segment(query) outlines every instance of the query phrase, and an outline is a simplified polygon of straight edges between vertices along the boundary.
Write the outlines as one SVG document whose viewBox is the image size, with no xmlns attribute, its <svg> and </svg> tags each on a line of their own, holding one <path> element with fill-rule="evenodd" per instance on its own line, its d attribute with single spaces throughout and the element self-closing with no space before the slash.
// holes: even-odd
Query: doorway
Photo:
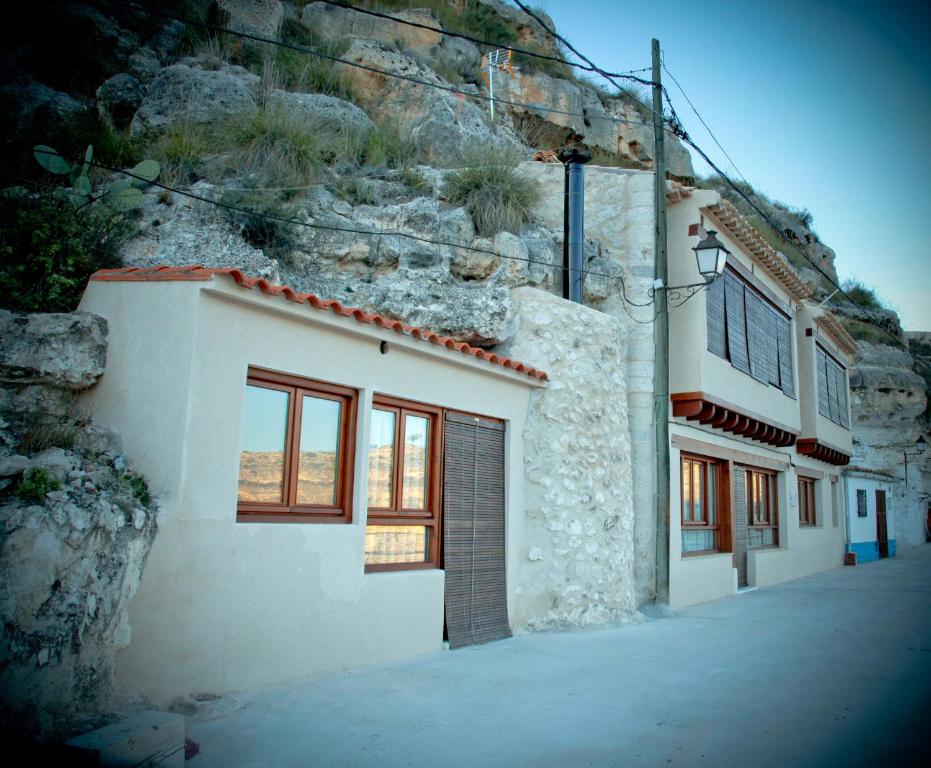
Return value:
<svg viewBox="0 0 931 768">
<path fill-rule="evenodd" d="M 876 512 L 878 553 L 880 558 L 887 558 L 889 554 L 887 525 L 886 504 L 886 494 L 884 490 L 876 490 Z"/>
</svg>

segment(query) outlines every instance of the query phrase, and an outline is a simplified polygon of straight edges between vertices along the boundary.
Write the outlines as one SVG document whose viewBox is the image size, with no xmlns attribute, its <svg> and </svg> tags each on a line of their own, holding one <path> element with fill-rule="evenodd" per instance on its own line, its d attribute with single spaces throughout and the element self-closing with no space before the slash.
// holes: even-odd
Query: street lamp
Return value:
<svg viewBox="0 0 931 768">
<path fill-rule="evenodd" d="M 692 249 L 695 253 L 699 272 L 708 285 L 723 273 L 727 257 L 730 253 L 722 243 L 717 239 L 715 230 L 707 230 L 703 239 Z"/>
<path fill-rule="evenodd" d="M 923 455 L 927 443 L 923 435 L 919 435 L 915 445 L 916 450 L 910 454 L 907 450 L 903 451 L 905 474 L 905 490 L 908 491 L 908 456 L 918 456 Z"/>
</svg>

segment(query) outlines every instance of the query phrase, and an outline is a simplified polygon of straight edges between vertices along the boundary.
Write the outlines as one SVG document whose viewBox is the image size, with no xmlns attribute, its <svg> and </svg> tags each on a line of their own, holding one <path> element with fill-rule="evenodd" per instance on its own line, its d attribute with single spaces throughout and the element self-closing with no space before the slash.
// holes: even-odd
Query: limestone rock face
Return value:
<svg viewBox="0 0 931 768">
<path fill-rule="evenodd" d="M 163 69 L 153 80 L 143 101 L 132 120 L 130 130 L 133 135 L 165 130 L 178 122 L 185 121 L 198 125 L 208 125 L 255 113 L 261 79 L 238 66 L 225 66 L 217 70 L 208 70 L 186 64 L 176 64 Z"/>
<path fill-rule="evenodd" d="M 122 73 L 113 76 L 105 81 L 97 90 L 96 94 L 98 111 L 104 119 L 109 119 L 116 125 L 121 127 L 129 124 L 144 97 L 144 89 L 138 80 L 130 74 Z"/>
<path fill-rule="evenodd" d="M 122 247 L 121 257 L 126 265 L 141 266 L 199 264 L 210 267 L 238 267 L 250 274 L 277 282 L 281 280 L 278 263 L 247 243 L 215 207 L 185 197 L 173 195 L 165 203 L 160 195 L 148 193 L 140 207 L 138 235 Z M 219 197 L 217 191 L 205 183 L 193 186 L 193 193 L 209 199 Z"/>
<path fill-rule="evenodd" d="M 284 19 L 284 8 L 280 0 L 216 0 L 216 13 L 219 24 L 234 31 L 272 40 L 279 40 L 282 23 Z M 244 45 L 260 50 L 263 43 L 242 39 Z"/>
<path fill-rule="evenodd" d="M 527 551 L 521 553 L 523 565 L 517 577 L 517 609 L 510 617 L 515 628 L 527 630 L 585 627 L 638 618 L 634 573 L 634 513 L 631 498 L 631 453 L 620 323 L 612 317 L 528 287 L 512 291 L 516 320 L 515 335 L 500 351 L 549 373 L 550 387 L 533 393 L 524 435 L 526 512 L 523 522 Z"/>
<path fill-rule="evenodd" d="M 0 380 L 3 384 L 20 386 L 42 384 L 76 390 L 84 389 L 94 384 L 105 371 L 107 324 L 103 318 L 87 313 L 21 314 L 0 310 Z"/>
<path fill-rule="evenodd" d="M 304 6 L 301 18 L 304 24 L 323 38 L 333 40 L 348 37 L 366 38 L 388 46 L 398 45 L 403 48 L 418 51 L 440 45 L 444 38 L 440 33 L 396 23 L 380 18 L 318 2 L 313 2 Z M 414 8 L 389 15 L 396 18 L 439 29 L 441 25 L 429 10 Z"/>
<path fill-rule="evenodd" d="M 335 97 L 319 94 L 298 93 L 275 90 L 268 96 L 268 104 L 270 108 L 279 110 L 284 114 L 297 120 L 305 120 L 313 124 L 348 133 L 361 134 L 373 128 L 374 124 L 364 111 L 350 103 Z"/>
<path fill-rule="evenodd" d="M 465 146 L 486 141 L 493 138 L 482 111 L 468 99 L 458 99 L 454 94 L 345 65 L 339 65 L 364 102 L 369 114 L 395 123 L 401 132 L 412 136 L 433 160 L 449 166 Z M 355 39 L 342 58 L 432 83 L 448 85 L 431 70 L 408 56 L 388 50 L 369 40 Z"/>
</svg>

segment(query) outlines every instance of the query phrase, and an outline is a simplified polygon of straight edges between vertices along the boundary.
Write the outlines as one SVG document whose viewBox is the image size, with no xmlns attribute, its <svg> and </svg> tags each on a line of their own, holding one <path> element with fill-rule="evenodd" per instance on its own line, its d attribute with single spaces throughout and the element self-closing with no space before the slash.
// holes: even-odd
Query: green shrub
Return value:
<svg viewBox="0 0 931 768">
<path fill-rule="evenodd" d="M 127 473 L 126 477 L 132 496 L 144 506 L 149 507 L 152 501 L 151 493 L 146 481 L 142 476 L 132 473 Z"/>
<path fill-rule="evenodd" d="M 494 145 L 480 145 L 470 150 L 461 157 L 461 167 L 448 171 L 445 176 L 445 196 L 450 203 L 464 205 L 471 214 L 477 230 L 482 236 L 491 236 L 501 231 L 519 233 L 524 225 L 531 220 L 534 208 L 539 200 L 539 192 L 533 180 L 518 167 L 522 159 L 520 152 L 513 148 Z"/>
<path fill-rule="evenodd" d="M 48 474 L 46 470 L 36 467 L 32 467 L 25 472 L 16 490 L 16 495 L 25 502 L 41 502 L 49 492 L 58 490 L 61 486 L 60 481 Z"/>
<path fill-rule="evenodd" d="M 874 289 L 859 280 L 853 279 L 849 279 L 844 282 L 842 286 L 845 292 L 857 303 L 862 307 L 868 310 L 879 310 L 885 308 L 883 304 L 878 297 Z"/>
<path fill-rule="evenodd" d="M 0 303 L 6 309 L 29 312 L 69 312 L 76 308 L 90 275 L 98 269 L 121 266 L 117 250 L 135 231 L 134 225 L 120 213 L 104 207 L 88 206 L 77 211 L 69 200 L 57 194 L 28 194 L 21 190 L 8 190 L 0 194 Z"/>
<path fill-rule="evenodd" d="M 283 257 L 296 246 L 296 234 L 298 225 L 287 221 L 296 219 L 296 213 L 293 207 L 284 200 L 288 193 L 267 192 L 247 190 L 231 190 L 224 193 L 220 199 L 223 204 L 234 206 L 239 210 L 225 210 L 228 219 L 240 227 L 243 238 L 253 246 L 264 250 L 268 256 Z"/>
<path fill-rule="evenodd" d="M 299 51 L 281 47 L 276 47 L 273 60 L 279 75 L 281 87 L 287 90 L 311 93 L 322 93 L 353 102 L 354 98 L 351 80 L 343 68 L 337 63 Z M 323 40 L 296 19 L 287 19 L 284 23 L 282 31 L 282 40 L 286 43 L 312 49 L 330 56 L 341 57 L 349 47 L 348 40 Z"/>
<path fill-rule="evenodd" d="M 147 153 L 159 162 L 161 169 L 160 182 L 168 186 L 186 186 L 203 174 L 203 159 L 213 148 L 208 130 L 185 121 L 181 121 L 173 124 L 150 141 L 146 149 Z"/>
</svg>

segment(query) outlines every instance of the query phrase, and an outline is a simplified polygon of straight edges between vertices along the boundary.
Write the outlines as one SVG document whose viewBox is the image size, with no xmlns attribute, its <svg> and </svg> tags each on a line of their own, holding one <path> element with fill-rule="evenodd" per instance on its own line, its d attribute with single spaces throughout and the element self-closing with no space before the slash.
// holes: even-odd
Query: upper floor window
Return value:
<svg viewBox="0 0 931 768">
<path fill-rule="evenodd" d="M 714 460 L 682 454 L 681 460 L 681 508 L 682 554 L 702 553 L 719 551 L 720 547 L 719 535 L 720 531 L 718 492 L 718 464 Z"/>
<path fill-rule="evenodd" d="M 273 372 L 250 369 L 245 392 L 239 474 L 237 511 L 239 520 L 305 520 L 335 522 L 347 522 L 351 519 L 353 435 L 357 400 L 356 390 Z"/>
<path fill-rule="evenodd" d="M 368 521 L 365 544 L 365 563 L 368 570 L 437 566 L 439 549 L 438 528 L 441 483 L 440 472 L 440 408 L 379 396 L 375 396 L 373 404 L 369 453 Z"/>
<path fill-rule="evenodd" d="M 730 361 L 733 366 L 761 382 L 779 387 L 786 395 L 794 398 L 791 322 L 789 318 L 734 272 L 728 268 L 721 277 L 713 282 L 707 292 L 707 347 L 710 352 Z"/>
<path fill-rule="evenodd" d="M 847 390 L 847 379 L 845 369 L 821 347 L 817 345 L 816 352 L 816 357 L 818 388 L 818 409 L 820 414 L 843 427 L 849 429 Z"/>
<path fill-rule="evenodd" d="M 805 477 L 798 477 L 798 498 L 799 520 L 800 526 L 812 526 L 816 525 L 816 482 L 814 479 Z"/>
<path fill-rule="evenodd" d="M 745 476 L 748 531 L 748 547 L 774 546 L 778 545 L 778 505 L 775 482 L 776 473 L 765 470 L 747 468 Z"/>
<path fill-rule="evenodd" d="M 856 504 L 858 517 L 866 517 L 868 513 L 867 502 L 867 491 L 864 489 L 856 489 Z"/>
</svg>

